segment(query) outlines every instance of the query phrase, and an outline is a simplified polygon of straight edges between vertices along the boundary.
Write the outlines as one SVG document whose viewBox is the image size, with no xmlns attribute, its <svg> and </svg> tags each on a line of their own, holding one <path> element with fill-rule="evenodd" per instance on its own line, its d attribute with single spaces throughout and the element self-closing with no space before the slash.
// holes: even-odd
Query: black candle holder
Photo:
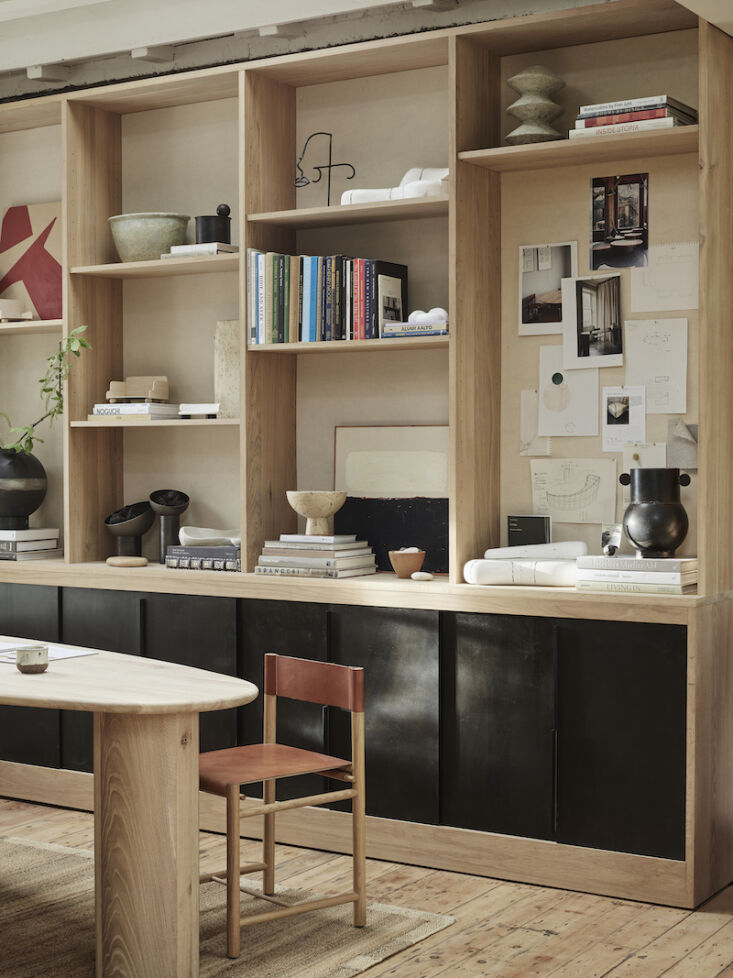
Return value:
<svg viewBox="0 0 733 978">
<path fill-rule="evenodd" d="M 167 547 L 179 544 L 180 517 L 190 504 L 189 496 L 178 490 L 167 489 L 152 492 L 149 497 L 152 510 L 160 516 L 160 563 L 164 564 L 166 559 Z"/>
<path fill-rule="evenodd" d="M 146 500 L 123 507 L 109 515 L 105 520 L 105 526 L 116 538 L 117 556 L 141 556 L 142 550 L 142 536 L 151 528 L 155 517 L 150 505 Z"/>
</svg>

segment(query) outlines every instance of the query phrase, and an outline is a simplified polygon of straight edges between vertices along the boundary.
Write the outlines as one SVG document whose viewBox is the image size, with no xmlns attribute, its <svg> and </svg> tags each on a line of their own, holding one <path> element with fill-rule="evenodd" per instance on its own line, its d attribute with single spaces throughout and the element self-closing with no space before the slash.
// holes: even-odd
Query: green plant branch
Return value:
<svg viewBox="0 0 733 978">
<path fill-rule="evenodd" d="M 64 412 L 64 401 L 63 386 L 68 377 L 73 362 L 72 357 L 76 358 L 80 357 L 82 349 L 91 349 L 90 344 L 82 335 L 88 326 L 82 325 L 72 330 L 59 346 L 59 350 L 46 360 L 48 364 L 45 374 L 39 381 L 41 388 L 40 395 L 44 405 L 44 414 L 29 426 L 15 427 L 5 413 L 0 412 L 0 417 L 4 418 L 10 428 L 10 433 L 19 436 L 12 442 L 0 445 L 6 451 L 24 452 L 32 453 L 35 442 L 43 443 L 43 439 L 36 434 L 35 429 L 47 419 L 51 426 L 55 419 Z"/>
</svg>

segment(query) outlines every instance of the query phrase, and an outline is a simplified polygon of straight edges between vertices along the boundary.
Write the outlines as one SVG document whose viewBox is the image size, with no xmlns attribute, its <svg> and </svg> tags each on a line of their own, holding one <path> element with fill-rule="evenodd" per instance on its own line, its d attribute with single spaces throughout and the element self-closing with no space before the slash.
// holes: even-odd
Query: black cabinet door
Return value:
<svg viewBox="0 0 733 978">
<path fill-rule="evenodd" d="M 366 807 L 370 815 L 430 823 L 438 823 L 439 733 L 439 613 L 434 611 L 331 606 L 329 617 L 329 656 L 333 662 L 365 668 Z M 345 757 L 347 731 L 335 714 L 330 727 L 330 753 Z"/>
<path fill-rule="evenodd" d="M 613 622 L 563 621 L 557 623 L 558 685 L 558 841 L 579 845 L 677 859 L 684 859 L 686 702 L 686 630 L 683 626 Z"/>
<path fill-rule="evenodd" d="M 237 676 L 237 616 L 235 599 L 190 595 L 147 594 L 141 599 L 143 654 L 148 657 L 200 668 L 233 676 Z M 233 746 L 236 742 L 236 709 L 203 713 L 200 720 L 200 749 L 204 751 Z"/>
<path fill-rule="evenodd" d="M 554 672 L 553 623 L 550 619 L 505 615 L 444 613 L 442 631 L 442 705 L 441 823 L 459 827 L 546 839 L 553 835 Z"/>
<path fill-rule="evenodd" d="M 59 768 L 61 762 L 60 747 L 60 712 L 56 710 L 8 706 L 2 706 L 0 710 L 0 758 L 9 761 Z M 59 589 L 54 587 L 0 583 L 0 634 L 48 642 L 59 642 Z"/>
<path fill-rule="evenodd" d="M 63 588 L 61 598 L 61 634 L 63 643 L 131 654 L 141 655 L 141 637 L 140 594 L 131 592 L 82 588 Z M 64 768 L 86 771 L 93 770 L 93 714 L 78 711 L 61 711 L 61 761 Z"/>
<path fill-rule="evenodd" d="M 265 653 L 270 652 L 325 662 L 327 654 L 327 605 L 254 599 L 239 601 L 239 629 L 241 648 L 241 676 L 257 685 L 261 692 L 260 697 L 240 710 L 239 743 L 260 743 L 263 735 L 263 666 Z M 322 752 L 326 750 L 323 709 L 315 704 L 283 699 L 278 701 L 277 716 L 277 737 L 280 742 L 300 748 Z M 277 797 L 281 800 L 309 793 L 319 793 L 325 789 L 322 779 L 313 776 L 283 779 L 277 784 Z"/>
</svg>

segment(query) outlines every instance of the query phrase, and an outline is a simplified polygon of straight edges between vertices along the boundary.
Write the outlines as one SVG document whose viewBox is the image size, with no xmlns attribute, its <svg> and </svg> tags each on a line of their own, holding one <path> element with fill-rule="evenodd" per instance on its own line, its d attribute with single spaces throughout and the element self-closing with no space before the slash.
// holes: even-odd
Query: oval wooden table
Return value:
<svg viewBox="0 0 733 978">
<path fill-rule="evenodd" d="M 203 670 L 129 655 L 100 651 L 93 655 L 51 661 L 46 673 L 24 676 L 12 664 L 0 663 L 0 704 L 94 711 L 96 973 L 99 978 L 195 978 L 199 973 L 198 767 L 199 712 L 235 707 L 252 701 L 258 694 L 257 687 L 246 681 Z M 0 641 L 28 645 L 30 640 L 1 636 Z"/>
</svg>

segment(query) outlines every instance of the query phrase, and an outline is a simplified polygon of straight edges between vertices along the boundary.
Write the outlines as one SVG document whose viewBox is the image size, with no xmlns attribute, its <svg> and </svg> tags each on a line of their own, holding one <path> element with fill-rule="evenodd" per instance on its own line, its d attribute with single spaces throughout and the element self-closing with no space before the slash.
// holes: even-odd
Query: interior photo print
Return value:
<svg viewBox="0 0 733 978">
<path fill-rule="evenodd" d="M 622 366 L 623 360 L 620 290 L 620 275 L 611 275 L 562 280 L 563 302 L 566 312 L 563 328 L 563 363 L 566 368 L 583 367 Z"/>
<path fill-rule="evenodd" d="M 636 267 L 646 265 L 649 240 L 648 209 L 649 173 L 636 173 L 628 175 L 593 178 L 591 185 L 591 211 L 592 215 L 590 261 L 591 269 Z"/>
<path fill-rule="evenodd" d="M 563 311 L 561 285 L 563 278 L 577 276 L 577 242 L 568 242 L 526 246 L 519 247 L 519 335 L 548 335 L 562 332 Z"/>
</svg>

